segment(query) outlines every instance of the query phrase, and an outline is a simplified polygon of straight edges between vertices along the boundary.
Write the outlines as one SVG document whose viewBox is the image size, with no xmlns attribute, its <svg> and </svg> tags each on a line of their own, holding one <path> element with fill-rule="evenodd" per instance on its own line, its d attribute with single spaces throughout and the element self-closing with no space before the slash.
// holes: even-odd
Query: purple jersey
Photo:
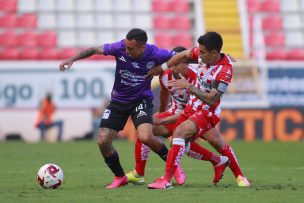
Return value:
<svg viewBox="0 0 304 203">
<path fill-rule="evenodd" d="M 114 84 L 111 95 L 111 100 L 121 103 L 131 103 L 142 99 L 146 99 L 153 100 L 153 94 L 151 90 L 151 78 L 145 78 L 145 76 L 151 68 L 152 68 L 156 65 L 160 65 L 168 60 L 172 57 L 173 53 L 169 51 L 164 49 L 160 49 L 154 45 L 147 44 L 144 52 L 141 57 L 136 59 L 130 58 L 126 52 L 125 40 L 121 40 L 121 41 L 110 44 L 104 44 L 103 51 L 104 55 L 110 55 L 115 56 L 116 60 L 116 64 L 115 79 Z"/>
</svg>

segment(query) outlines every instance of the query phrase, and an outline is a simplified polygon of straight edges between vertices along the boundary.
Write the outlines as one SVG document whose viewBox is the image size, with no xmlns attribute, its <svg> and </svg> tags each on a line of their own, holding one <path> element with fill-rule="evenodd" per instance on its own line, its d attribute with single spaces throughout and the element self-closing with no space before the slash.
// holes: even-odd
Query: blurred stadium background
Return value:
<svg viewBox="0 0 304 203">
<path fill-rule="evenodd" d="M 223 52 L 229 53 L 237 59 L 234 70 L 234 80 L 224 98 L 222 122 L 220 126 L 226 140 L 242 139 L 246 141 L 262 140 L 267 141 L 302 141 L 304 134 L 304 0 L 158 0 L 0 0 L 0 141 L 20 138 L 28 142 L 36 142 L 40 139 L 38 130 L 33 126 L 39 102 L 49 91 L 53 94 L 58 110 L 55 117 L 64 121 L 63 140 L 81 139 L 93 131 L 94 115 L 95 110 L 101 108 L 109 97 L 114 79 L 115 61 L 110 57 L 93 57 L 75 63 L 71 71 L 62 73 L 58 69 L 60 60 L 68 58 L 83 48 L 116 41 L 124 38 L 127 31 L 134 27 L 145 29 L 149 36 L 149 43 L 154 43 L 160 47 L 170 49 L 178 45 L 190 48 L 196 45 L 197 37 L 207 31 L 216 31 L 222 34 L 224 41 Z M 134 139 L 134 129 L 127 129 L 121 135 L 131 140 Z M 156 95 L 155 102 L 157 110 L 157 97 L 158 87 L 156 78 L 153 83 Z"/>
</svg>

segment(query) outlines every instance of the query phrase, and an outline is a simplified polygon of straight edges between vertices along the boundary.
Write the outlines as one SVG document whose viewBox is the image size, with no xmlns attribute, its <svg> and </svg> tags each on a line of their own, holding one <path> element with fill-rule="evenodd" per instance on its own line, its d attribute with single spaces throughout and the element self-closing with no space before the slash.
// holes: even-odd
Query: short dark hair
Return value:
<svg viewBox="0 0 304 203">
<path fill-rule="evenodd" d="M 147 34 L 144 30 L 138 28 L 134 28 L 132 29 L 127 33 L 126 38 L 126 39 L 131 40 L 135 39 L 134 40 L 141 45 L 146 44 L 148 39 Z"/>
<path fill-rule="evenodd" d="M 175 47 L 171 50 L 177 53 L 179 53 L 186 50 L 186 48 L 182 46 L 179 46 Z"/>
<path fill-rule="evenodd" d="M 217 50 L 215 51 L 220 52 L 222 48 L 223 44 L 223 41 L 221 35 L 216 32 L 208 32 L 198 38 L 197 42 L 202 45 L 204 45 L 209 52 L 213 51 L 211 50 Z"/>
</svg>

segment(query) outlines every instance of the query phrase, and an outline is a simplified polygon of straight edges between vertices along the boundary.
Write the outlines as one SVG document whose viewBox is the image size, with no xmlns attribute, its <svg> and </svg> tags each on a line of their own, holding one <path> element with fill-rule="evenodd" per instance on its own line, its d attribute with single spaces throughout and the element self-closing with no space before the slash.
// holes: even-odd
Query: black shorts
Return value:
<svg viewBox="0 0 304 203">
<path fill-rule="evenodd" d="M 131 104 L 127 104 L 119 103 L 111 101 L 105 110 L 102 116 L 100 124 L 100 128 L 109 128 L 114 130 L 118 132 L 119 131 L 123 129 L 126 123 L 129 116 L 131 116 L 131 117 L 136 128 L 141 124 L 145 123 L 149 123 L 152 124 L 153 122 L 152 114 L 153 112 L 153 106 L 152 101 L 143 99 L 137 102 Z"/>
</svg>

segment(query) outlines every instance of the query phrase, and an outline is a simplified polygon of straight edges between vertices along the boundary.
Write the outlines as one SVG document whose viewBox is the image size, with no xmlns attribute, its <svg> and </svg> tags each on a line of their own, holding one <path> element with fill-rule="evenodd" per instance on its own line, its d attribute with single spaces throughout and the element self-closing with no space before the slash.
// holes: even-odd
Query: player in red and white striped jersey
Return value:
<svg viewBox="0 0 304 203">
<path fill-rule="evenodd" d="M 198 60 L 199 64 L 196 81 L 190 83 L 185 77 L 181 79 L 168 82 L 170 87 L 174 90 L 187 89 L 191 94 L 190 99 L 184 111 L 180 116 L 176 123 L 176 128 L 173 134 L 172 146 L 168 154 L 165 175 L 147 186 L 151 189 L 164 189 L 172 187 L 171 183 L 172 175 L 175 171 L 185 151 L 186 142 L 188 142 L 202 136 L 219 152 L 223 155 L 228 157 L 230 162 L 230 167 L 236 178 L 238 186 L 245 187 L 251 186 L 249 182 L 244 176 L 240 168 L 235 155 L 230 145 L 226 143 L 223 137 L 215 127 L 220 120 L 220 98 L 227 88 L 232 78 L 232 64 L 230 59 L 227 55 L 220 53 L 223 43 L 221 35 L 215 32 L 208 32 L 198 38 L 199 46 L 189 50 L 184 51 L 174 56 L 167 62 L 161 65 L 163 69 L 170 67 L 190 59 Z M 150 71 L 150 74 L 156 74 L 159 66 Z"/>
<path fill-rule="evenodd" d="M 196 78 L 196 74 L 190 65 L 182 63 L 175 66 L 174 69 L 167 69 L 159 78 L 161 90 L 160 91 L 160 103 L 159 112 L 154 115 L 153 130 L 154 135 L 161 135 L 164 137 L 170 137 L 173 132 L 176 120 L 186 106 L 189 99 L 190 93 L 186 90 L 174 90 L 168 86 L 168 82 L 177 79 L 181 79 L 180 74 L 187 78 L 190 83 L 195 82 Z M 189 143 L 187 153 L 189 157 L 201 160 L 210 161 L 214 167 L 215 175 L 213 181 L 215 185 L 221 178 L 228 163 L 228 158 L 224 156 L 219 156 L 202 147 L 196 143 Z M 139 184 L 144 184 L 144 176 L 146 161 L 150 152 L 149 148 L 142 143 L 138 138 L 135 145 L 135 158 L 136 164 L 135 169 L 127 174 L 130 183 Z M 177 183 L 181 186 L 185 181 L 185 175 L 179 165 L 174 175 Z M 172 50 L 178 52 L 186 50 L 184 47 L 177 47 Z"/>
</svg>

